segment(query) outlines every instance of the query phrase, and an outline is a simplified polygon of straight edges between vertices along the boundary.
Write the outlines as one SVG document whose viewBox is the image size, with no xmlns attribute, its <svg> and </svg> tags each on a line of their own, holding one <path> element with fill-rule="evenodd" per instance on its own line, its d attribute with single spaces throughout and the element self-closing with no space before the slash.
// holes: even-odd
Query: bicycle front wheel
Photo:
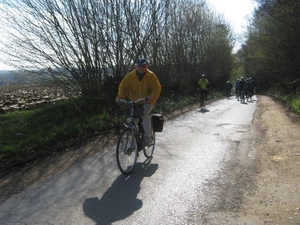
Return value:
<svg viewBox="0 0 300 225">
<path fill-rule="evenodd" d="M 117 145 L 116 154 L 117 163 L 120 171 L 124 174 L 127 175 L 131 173 L 136 165 L 138 152 L 136 139 L 131 129 L 127 128 L 120 134 Z"/>
<path fill-rule="evenodd" d="M 152 157 L 154 150 L 156 141 L 155 138 L 155 133 L 153 129 L 153 126 L 151 129 L 151 137 L 152 141 L 151 145 L 148 146 L 143 148 L 143 151 L 146 158 L 148 158 Z"/>
<path fill-rule="evenodd" d="M 203 108 L 204 106 L 204 94 L 201 93 L 200 98 L 200 108 Z"/>
</svg>

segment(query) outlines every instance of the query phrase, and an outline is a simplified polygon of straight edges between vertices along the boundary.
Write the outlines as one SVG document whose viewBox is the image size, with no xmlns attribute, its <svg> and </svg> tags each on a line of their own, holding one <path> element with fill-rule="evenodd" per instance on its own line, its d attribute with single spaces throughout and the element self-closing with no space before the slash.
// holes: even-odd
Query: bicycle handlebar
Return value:
<svg viewBox="0 0 300 225">
<path fill-rule="evenodd" d="M 132 100 L 119 99 L 119 102 L 128 103 L 137 103 L 141 101 L 146 102 L 148 101 L 148 98 L 140 98 L 134 101 Z"/>
</svg>

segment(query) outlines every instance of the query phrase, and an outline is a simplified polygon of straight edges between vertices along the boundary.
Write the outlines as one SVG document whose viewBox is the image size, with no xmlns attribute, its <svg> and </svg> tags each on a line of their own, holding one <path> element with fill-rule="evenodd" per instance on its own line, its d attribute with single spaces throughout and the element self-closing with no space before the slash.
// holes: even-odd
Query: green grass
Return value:
<svg viewBox="0 0 300 225">
<path fill-rule="evenodd" d="M 275 98 L 284 102 L 295 112 L 300 115 L 300 92 L 299 88 L 293 91 L 292 91 L 289 89 L 283 89 L 277 86 L 271 88 L 264 93 L 265 94 L 275 97 Z"/>
<path fill-rule="evenodd" d="M 110 102 L 97 99 L 76 99 L 76 103 L 80 111 L 69 100 L 59 102 L 54 105 L 49 105 L 45 107 L 33 110 L 12 112 L 0 115 L 0 169 L 5 165 L 12 165 L 36 158 L 37 156 L 48 154 L 49 152 L 56 151 L 77 141 L 91 137 L 105 131 L 114 125 L 117 125 L 121 119 L 116 119 L 115 110 L 116 105 L 111 100 Z"/>
<path fill-rule="evenodd" d="M 33 110 L 12 112 L 0 115 L 0 170 L 10 167 L 14 165 L 26 162 L 31 160 L 65 148 L 70 145 L 75 143 L 105 132 L 112 128 L 118 128 L 123 124 L 123 120 L 125 116 L 123 105 L 118 105 L 111 100 L 79 98 L 75 100 L 76 106 L 69 100 L 62 101 L 58 102 L 54 105 L 50 105 Z M 175 96 L 168 98 L 161 97 L 153 111 L 167 113 L 177 109 L 181 109 L 187 105 L 195 103 L 197 99 L 193 97 Z"/>
<path fill-rule="evenodd" d="M 300 96 L 299 98 L 292 100 L 291 105 L 299 115 L 300 113 Z"/>
<path fill-rule="evenodd" d="M 293 93 L 292 93 L 283 97 L 283 100 L 287 102 L 293 109 L 296 113 L 300 114 L 300 91 L 298 91 Z"/>
</svg>

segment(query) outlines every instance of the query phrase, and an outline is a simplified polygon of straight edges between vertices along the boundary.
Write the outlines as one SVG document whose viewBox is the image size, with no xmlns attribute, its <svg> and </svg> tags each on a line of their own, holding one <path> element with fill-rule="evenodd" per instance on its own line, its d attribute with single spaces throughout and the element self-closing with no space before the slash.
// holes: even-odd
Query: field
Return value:
<svg viewBox="0 0 300 225">
<path fill-rule="evenodd" d="M 16 110 L 20 110 L 33 109 L 43 105 L 48 104 L 54 103 L 61 100 L 68 99 L 70 96 L 75 97 L 79 94 L 69 93 L 65 93 L 63 89 L 55 86 L 51 86 L 0 86 L 0 114 L 2 113 L 11 112 Z"/>
</svg>

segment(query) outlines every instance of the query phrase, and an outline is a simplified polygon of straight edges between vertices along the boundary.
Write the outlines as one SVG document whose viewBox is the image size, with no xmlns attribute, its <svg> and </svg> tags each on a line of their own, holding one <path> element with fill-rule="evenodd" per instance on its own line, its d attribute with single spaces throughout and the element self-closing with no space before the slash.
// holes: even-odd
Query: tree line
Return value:
<svg viewBox="0 0 300 225">
<path fill-rule="evenodd" d="M 300 0 L 263 0 L 258 8 L 255 10 L 253 19 L 248 29 L 247 40 L 238 54 L 243 57 L 245 69 L 245 71 L 248 77 L 255 77 L 261 90 L 267 90 L 270 88 L 279 88 L 289 93 L 299 91 L 300 83 L 300 12 Z"/>
<path fill-rule="evenodd" d="M 214 89 L 223 88 L 225 83 L 229 79 L 234 60 L 232 53 L 235 39 L 230 27 L 222 17 L 218 15 L 203 1 L 181 0 L 145 0 L 141 1 L 123 0 L 53 0 L 49 1 L 41 0 L 2 0 L 0 4 L 1 19 L 3 37 L 7 37 L 7 41 L 2 41 L 1 51 L 7 58 L 8 63 L 19 68 L 30 71 L 30 77 L 44 78 L 48 75 L 55 82 L 67 89 L 74 89 L 89 97 L 106 97 L 111 94 L 115 94 L 119 83 L 126 73 L 133 69 L 134 61 L 140 57 L 146 57 L 150 64 L 150 69 L 156 73 L 163 87 L 163 91 L 179 92 L 183 94 L 190 94 L 196 91 L 198 81 L 203 73 L 207 75 Z"/>
</svg>

